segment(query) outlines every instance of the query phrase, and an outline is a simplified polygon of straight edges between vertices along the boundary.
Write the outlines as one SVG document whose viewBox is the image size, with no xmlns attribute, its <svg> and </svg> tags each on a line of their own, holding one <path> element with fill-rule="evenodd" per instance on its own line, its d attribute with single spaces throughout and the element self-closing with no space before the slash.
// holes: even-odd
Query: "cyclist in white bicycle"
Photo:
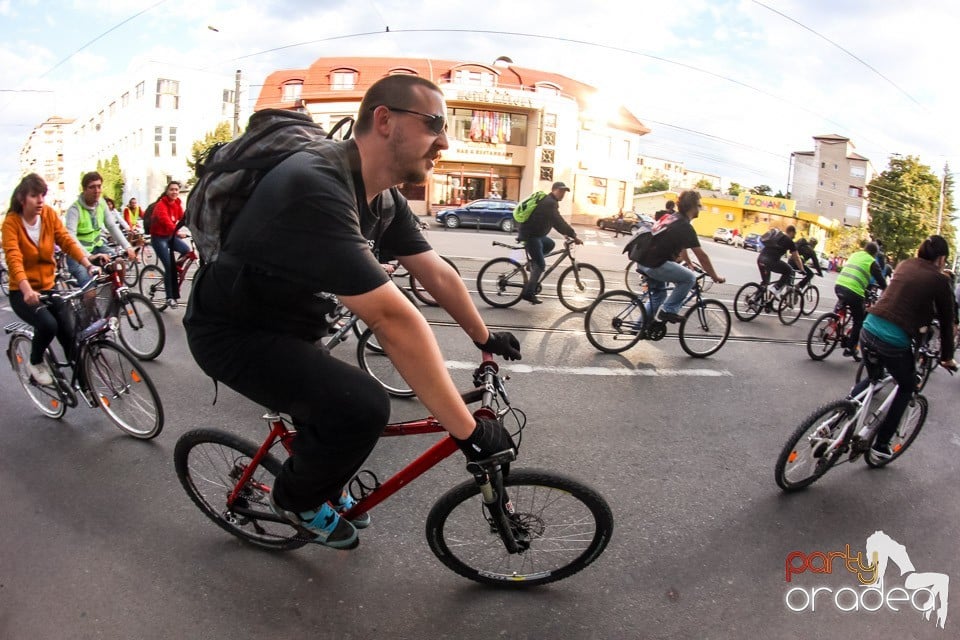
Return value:
<svg viewBox="0 0 960 640">
<path fill-rule="evenodd" d="M 321 141 L 288 156 L 263 176 L 230 226 L 217 260 L 202 267 L 195 280 L 184 323 L 191 352 L 203 371 L 264 407 L 291 415 L 298 437 L 269 496 L 277 514 L 313 534 L 315 543 L 346 550 L 358 545 L 357 529 L 370 524 L 366 514 L 349 522 L 339 516 L 355 504 L 344 488 L 371 452 L 390 417 L 390 400 L 379 382 L 355 366 L 337 359 L 317 341 L 325 336 L 334 301 L 320 293 L 332 294 L 370 327 L 404 379 L 472 461 L 515 446 L 498 419 L 475 419 L 450 378 L 434 334 L 424 317 L 393 284 L 376 255 L 393 255 L 452 317 L 480 349 L 510 359 L 520 359 L 519 343 L 513 334 L 489 332 L 460 276 L 429 246 L 398 184 L 423 184 L 447 144 L 447 109 L 442 91 L 427 79 L 398 73 L 372 83 L 361 102 L 353 140 Z"/>
<path fill-rule="evenodd" d="M 864 359 L 876 358 L 894 378 L 898 386 L 895 397 L 886 416 L 878 429 L 872 448 L 873 455 L 882 459 L 889 459 L 892 454 L 890 442 L 909 403 L 915 388 L 915 363 L 911 340 L 919 337 L 921 328 L 928 326 L 936 316 L 942 327 L 953 327 L 954 303 L 949 278 L 943 271 L 949 252 L 947 242 L 942 236 L 934 235 L 926 239 L 918 249 L 917 257 L 902 261 L 897 267 L 883 296 L 871 309 L 862 327 L 860 341 Z M 952 331 L 941 331 L 941 365 L 954 371 L 957 365 L 954 359 L 954 339 Z M 861 386 L 854 389 L 853 396 L 865 387 Z M 860 385 L 869 384 L 869 379 L 864 379 Z"/>
</svg>

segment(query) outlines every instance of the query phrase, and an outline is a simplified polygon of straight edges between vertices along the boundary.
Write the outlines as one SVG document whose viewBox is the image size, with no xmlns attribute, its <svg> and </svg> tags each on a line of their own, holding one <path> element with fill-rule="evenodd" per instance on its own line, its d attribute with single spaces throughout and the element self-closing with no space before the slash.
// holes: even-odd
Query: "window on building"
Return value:
<svg viewBox="0 0 960 640">
<path fill-rule="evenodd" d="M 129 92 L 126 92 L 122 94 L 121 99 L 121 105 L 124 109 L 125 108 L 129 105 Z"/>
<path fill-rule="evenodd" d="M 233 104 L 235 101 L 235 90 L 229 89 L 223 89 L 223 95 L 222 102 L 227 103 Z"/>
<path fill-rule="evenodd" d="M 554 171 L 553 167 L 545 166 L 540 166 L 540 181 L 554 181 Z"/>
<path fill-rule="evenodd" d="M 455 74 L 454 82 L 460 85 L 471 86 L 490 87 L 494 86 L 494 77 L 492 73 L 485 71 L 476 71 L 464 69 L 458 69 Z"/>
<path fill-rule="evenodd" d="M 865 167 L 861 166 L 851 165 L 850 169 L 850 173 L 851 177 L 861 178 L 865 178 Z"/>
<path fill-rule="evenodd" d="M 557 115 L 552 113 L 548 113 L 544 115 L 544 127 L 554 128 L 558 127 L 557 126 Z"/>
<path fill-rule="evenodd" d="M 461 141 L 482 142 L 523 146 L 527 145 L 527 124 L 528 120 L 527 115 L 498 111 L 456 108 L 448 110 L 448 116 L 449 126 L 448 137 Z"/>
<path fill-rule="evenodd" d="M 586 197 L 591 204 L 602 206 L 606 206 L 607 194 L 607 182 L 606 178 L 592 177 L 589 180 L 589 191 Z"/>
<path fill-rule="evenodd" d="M 826 163 L 825 162 L 821 162 L 821 168 L 825 168 L 826 167 Z"/>
<path fill-rule="evenodd" d="M 859 220 L 861 213 L 861 209 L 854 205 L 847 205 L 845 212 L 845 219 Z"/>
<path fill-rule="evenodd" d="M 838 170 L 838 165 L 835 163 L 834 162 L 833 167 L 835 171 Z"/>
<path fill-rule="evenodd" d="M 858 198 L 862 197 L 863 191 L 860 187 L 850 186 L 848 190 L 848 194 L 850 197 L 854 197 Z"/>
<path fill-rule="evenodd" d="M 144 97 L 145 87 L 145 83 L 141 81 L 141 82 L 136 85 L 135 90 L 135 98 L 138 99 Z"/>
<path fill-rule="evenodd" d="M 155 107 L 159 109 L 170 109 L 175 110 L 179 109 L 179 81 L 167 79 L 158 78 L 157 83 Z"/>
<path fill-rule="evenodd" d="M 336 70 L 331 75 L 331 89 L 336 90 L 350 90 L 355 89 L 357 72 L 350 70 Z"/>
<path fill-rule="evenodd" d="M 154 153 L 155 157 L 160 157 L 161 153 L 161 145 L 163 137 L 163 128 L 158 126 L 155 130 Z"/>
<path fill-rule="evenodd" d="M 170 145 L 172 158 L 177 156 L 177 127 L 169 127 L 168 132 L 168 138 Z"/>
<path fill-rule="evenodd" d="M 302 94 L 303 84 L 301 80 L 287 82 L 283 85 L 281 101 L 286 102 L 293 102 L 301 98 Z"/>
<path fill-rule="evenodd" d="M 561 91 L 561 87 L 553 83 L 547 82 L 539 82 L 535 84 L 534 88 L 537 93 L 547 94 L 552 95 L 560 95 Z"/>
</svg>

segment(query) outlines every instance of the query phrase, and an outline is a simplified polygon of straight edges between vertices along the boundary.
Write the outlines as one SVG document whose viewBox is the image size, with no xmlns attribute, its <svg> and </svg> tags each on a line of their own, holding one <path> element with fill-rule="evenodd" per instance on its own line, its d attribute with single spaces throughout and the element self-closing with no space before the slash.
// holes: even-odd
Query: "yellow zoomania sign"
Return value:
<svg viewBox="0 0 960 640">
<path fill-rule="evenodd" d="M 774 212 L 785 214 L 793 214 L 796 209 L 796 201 L 790 199 L 778 198 L 770 196 L 765 196 L 748 193 L 741 193 L 738 199 L 741 206 L 745 209 Z"/>
</svg>

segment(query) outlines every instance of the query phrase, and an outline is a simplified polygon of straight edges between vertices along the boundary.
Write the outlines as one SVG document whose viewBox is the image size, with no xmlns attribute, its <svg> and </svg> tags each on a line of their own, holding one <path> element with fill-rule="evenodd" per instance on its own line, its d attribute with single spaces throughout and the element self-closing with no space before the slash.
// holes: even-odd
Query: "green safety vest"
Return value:
<svg viewBox="0 0 960 640">
<path fill-rule="evenodd" d="M 105 201 L 101 199 L 96 205 L 95 214 L 95 222 L 92 218 L 89 211 L 83 202 L 82 197 L 77 200 L 76 205 L 78 209 L 78 222 L 76 236 L 79 243 L 89 252 L 94 248 L 100 244 L 99 240 L 104 226 L 106 207 Z"/>
<path fill-rule="evenodd" d="M 865 251 L 858 251 L 851 256 L 846 262 L 836 280 L 836 284 L 846 288 L 862 297 L 864 297 L 871 277 L 871 265 L 875 262 L 875 258 Z"/>
</svg>

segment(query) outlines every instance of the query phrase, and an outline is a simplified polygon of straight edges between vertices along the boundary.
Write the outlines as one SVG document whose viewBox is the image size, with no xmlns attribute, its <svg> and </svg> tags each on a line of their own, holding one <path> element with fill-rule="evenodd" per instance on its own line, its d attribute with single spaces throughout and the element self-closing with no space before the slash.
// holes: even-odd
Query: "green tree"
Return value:
<svg viewBox="0 0 960 640">
<path fill-rule="evenodd" d="M 232 138 L 232 127 L 229 122 L 223 121 L 211 132 L 207 133 L 202 140 L 194 141 L 191 147 L 191 155 L 187 163 L 191 171 L 191 175 L 187 180 L 185 184 L 185 190 L 189 190 L 197 181 L 196 170 L 198 164 L 210 147 L 216 144 L 229 142 Z"/>
<path fill-rule="evenodd" d="M 751 194 L 760 195 L 764 195 L 769 196 L 772 192 L 772 188 L 768 185 L 763 184 L 753 187 L 749 190 Z"/>
<path fill-rule="evenodd" d="M 920 243 L 930 235 L 936 233 L 940 201 L 941 181 L 928 167 L 913 156 L 892 156 L 888 168 L 868 184 L 869 195 L 868 210 L 870 217 L 868 229 L 873 238 L 882 240 L 889 259 L 896 261 L 913 256 Z M 949 241 L 952 250 L 954 243 L 954 228 L 947 212 L 949 207 L 952 212 L 952 183 L 949 206 L 946 197 L 946 184 L 944 184 L 944 213 L 940 233 Z"/>
<path fill-rule="evenodd" d="M 103 197 L 108 197 L 115 201 L 118 208 L 122 208 L 125 184 L 118 156 L 114 154 L 110 160 L 98 160 L 96 169 L 103 179 L 103 189 L 102 193 Z"/>
<path fill-rule="evenodd" d="M 702 178 L 694 185 L 694 189 L 698 189 L 714 191 L 714 188 L 713 184 L 709 179 Z"/>
<path fill-rule="evenodd" d="M 844 257 L 848 257 L 853 253 L 859 250 L 866 244 L 868 237 L 866 228 L 859 226 L 850 226 L 848 227 L 843 227 L 840 231 L 828 238 L 824 250 L 829 255 L 837 254 Z"/>
<path fill-rule="evenodd" d="M 643 183 L 640 187 L 635 189 L 634 193 L 639 194 L 663 191 L 667 191 L 670 187 L 668 178 L 653 178 Z"/>
<path fill-rule="evenodd" d="M 735 182 L 731 182 L 730 186 L 728 187 L 727 194 L 733 196 L 738 196 L 743 191 L 743 187 L 739 184 Z"/>
</svg>

